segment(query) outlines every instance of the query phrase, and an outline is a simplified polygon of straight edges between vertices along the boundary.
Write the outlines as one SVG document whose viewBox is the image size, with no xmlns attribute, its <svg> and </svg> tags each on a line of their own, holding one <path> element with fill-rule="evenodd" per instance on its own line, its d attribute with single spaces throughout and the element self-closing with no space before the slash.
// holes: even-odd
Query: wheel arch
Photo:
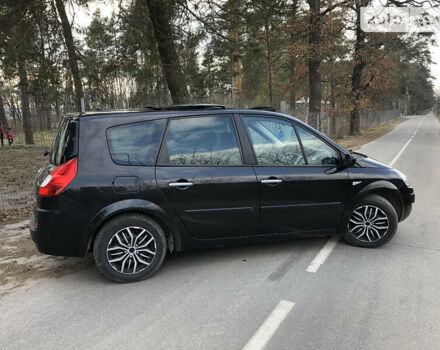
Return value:
<svg viewBox="0 0 440 350">
<path fill-rule="evenodd" d="M 164 231 L 167 241 L 169 251 L 172 252 L 176 249 L 176 243 L 179 247 L 181 240 L 177 233 L 177 229 L 173 223 L 174 221 L 161 207 L 154 203 L 149 201 L 137 199 L 130 199 L 113 203 L 100 210 L 90 222 L 85 230 L 86 254 L 88 254 L 93 248 L 93 244 L 96 236 L 104 224 L 120 215 L 131 213 L 145 215 L 156 221 Z"/>
<path fill-rule="evenodd" d="M 361 189 L 353 199 L 352 206 L 358 201 L 370 195 L 377 195 L 382 197 L 388 201 L 394 208 L 396 212 L 399 219 L 403 216 L 403 202 L 399 190 L 396 185 L 388 181 L 380 180 L 371 183 Z"/>
<path fill-rule="evenodd" d="M 370 183 L 365 186 L 352 196 L 349 200 L 345 210 L 343 218 L 337 228 L 337 232 L 341 233 L 345 231 L 352 210 L 355 204 L 364 198 L 370 195 L 376 195 L 380 196 L 390 202 L 393 207 L 396 211 L 399 221 L 402 217 L 404 208 L 402 199 L 399 190 L 396 185 L 391 182 L 384 180 L 379 180 Z"/>
</svg>

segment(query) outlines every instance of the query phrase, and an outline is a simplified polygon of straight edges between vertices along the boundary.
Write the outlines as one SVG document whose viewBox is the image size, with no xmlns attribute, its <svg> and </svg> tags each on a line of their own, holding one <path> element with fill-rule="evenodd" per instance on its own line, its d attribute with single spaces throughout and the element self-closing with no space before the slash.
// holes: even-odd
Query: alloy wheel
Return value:
<svg viewBox="0 0 440 350">
<path fill-rule="evenodd" d="M 134 226 L 130 226 L 122 229 L 115 233 L 110 240 L 106 248 L 107 259 L 111 267 L 118 272 L 124 274 L 133 274 L 138 273 L 146 269 L 153 261 L 157 251 L 155 238 L 149 231 L 143 228 Z"/>
<path fill-rule="evenodd" d="M 388 231 L 389 227 L 389 219 L 383 210 L 376 206 L 372 205 L 364 205 L 358 207 L 353 210 L 351 218 L 349 219 L 348 228 L 350 235 L 359 241 L 369 243 L 378 241 L 384 237 Z"/>
</svg>

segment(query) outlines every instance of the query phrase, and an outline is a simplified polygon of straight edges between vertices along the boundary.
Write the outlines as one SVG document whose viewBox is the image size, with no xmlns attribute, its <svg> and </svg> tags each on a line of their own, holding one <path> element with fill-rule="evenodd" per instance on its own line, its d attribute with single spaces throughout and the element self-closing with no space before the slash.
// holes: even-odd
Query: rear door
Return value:
<svg viewBox="0 0 440 350">
<path fill-rule="evenodd" d="M 156 180 L 161 190 L 179 217 L 195 237 L 202 239 L 236 237 L 258 234 L 259 215 L 258 188 L 256 176 L 252 167 L 244 165 L 243 158 L 236 131 L 234 119 L 231 115 L 203 116 L 170 119 L 157 164 L 156 169 Z"/>
<path fill-rule="evenodd" d="M 243 120 L 255 153 L 257 164 L 254 168 L 259 182 L 261 213 L 261 228 L 263 234 L 280 233 L 300 233 L 334 231 L 341 218 L 347 193 L 348 177 L 346 170 L 338 171 L 336 167 L 339 161 L 339 152 L 311 132 L 301 127 L 295 127 L 290 120 L 276 117 L 256 116 L 243 116 Z"/>
</svg>

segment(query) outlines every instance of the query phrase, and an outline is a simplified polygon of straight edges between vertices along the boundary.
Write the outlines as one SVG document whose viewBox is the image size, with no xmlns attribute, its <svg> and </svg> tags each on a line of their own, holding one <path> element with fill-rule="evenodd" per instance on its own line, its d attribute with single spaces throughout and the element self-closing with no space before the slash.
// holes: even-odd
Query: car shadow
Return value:
<svg viewBox="0 0 440 350">
<path fill-rule="evenodd" d="M 319 251 L 328 239 L 328 237 L 317 237 L 313 238 L 297 238 L 285 240 L 253 243 L 244 245 L 234 245 L 222 247 L 201 249 L 172 253 L 168 253 L 162 266 L 159 271 L 145 281 L 160 280 L 179 274 L 190 276 L 197 271 L 210 265 L 215 265 L 216 270 L 221 271 L 223 265 L 226 268 L 231 262 L 239 264 L 249 264 L 253 263 L 264 264 L 270 261 L 279 260 L 281 269 L 285 260 L 289 261 L 294 256 L 299 256 L 305 254 L 313 255 Z M 93 257 L 90 253 L 87 258 L 62 258 L 64 261 L 59 263 L 55 261 L 60 258 L 54 257 L 49 258 L 54 259 L 53 268 L 51 275 L 55 277 L 60 277 L 77 272 L 81 272 L 81 277 L 77 276 L 83 281 L 87 280 L 100 284 L 114 284 L 114 282 L 104 277 L 94 265 Z"/>
</svg>

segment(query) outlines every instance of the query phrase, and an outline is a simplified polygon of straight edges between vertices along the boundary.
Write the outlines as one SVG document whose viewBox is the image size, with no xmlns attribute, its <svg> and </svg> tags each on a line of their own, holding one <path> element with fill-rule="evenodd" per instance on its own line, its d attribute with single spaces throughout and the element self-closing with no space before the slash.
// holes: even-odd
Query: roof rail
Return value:
<svg viewBox="0 0 440 350">
<path fill-rule="evenodd" d="M 145 106 L 141 109 L 147 109 L 155 111 L 162 109 L 160 107 L 147 105 L 148 106 Z"/>
<path fill-rule="evenodd" d="M 247 109 L 256 110 L 260 110 L 276 112 L 276 108 L 271 106 L 259 106 L 255 107 L 251 107 Z"/>
<path fill-rule="evenodd" d="M 188 110 L 192 110 L 213 109 L 223 109 L 227 108 L 223 105 L 213 104 L 175 104 L 177 105 L 161 106 L 145 106 L 144 109 L 149 109 L 155 111 L 173 111 Z"/>
</svg>

